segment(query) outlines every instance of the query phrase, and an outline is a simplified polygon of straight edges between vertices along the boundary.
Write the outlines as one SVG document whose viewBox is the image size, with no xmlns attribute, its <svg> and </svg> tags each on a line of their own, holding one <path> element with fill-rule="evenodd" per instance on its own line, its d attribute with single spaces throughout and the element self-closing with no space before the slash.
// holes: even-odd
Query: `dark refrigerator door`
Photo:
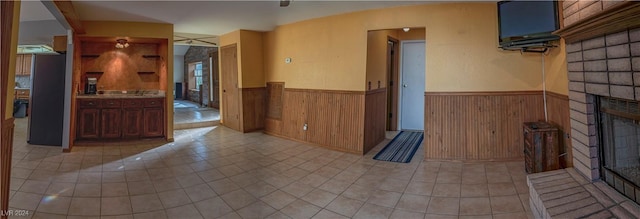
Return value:
<svg viewBox="0 0 640 219">
<path fill-rule="evenodd" d="M 35 55 L 34 62 L 34 68 L 32 74 L 31 99 L 30 105 L 31 111 L 29 115 L 29 128 L 28 143 L 32 144 L 41 145 L 60 146 L 62 145 L 64 105 L 65 71 L 66 59 L 65 55 Z"/>
</svg>

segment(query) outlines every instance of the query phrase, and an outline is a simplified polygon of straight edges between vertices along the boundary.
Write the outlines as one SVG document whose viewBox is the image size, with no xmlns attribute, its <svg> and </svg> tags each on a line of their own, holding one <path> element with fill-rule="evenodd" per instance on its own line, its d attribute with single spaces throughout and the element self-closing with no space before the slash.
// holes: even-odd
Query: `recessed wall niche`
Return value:
<svg viewBox="0 0 640 219">
<path fill-rule="evenodd" d="M 85 40 L 81 42 L 80 48 L 81 74 L 80 82 L 83 87 L 87 79 L 93 77 L 98 78 L 98 90 L 160 90 L 160 73 L 164 71 L 160 69 L 166 66 L 164 57 L 159 54 L 160 43 L 138 42 L 131 40 L 128 41 L 129 45 L 127 48 L 115 48 L 116 41 L 110 42 L 106 40 L 104 41 Z"/>
</svg>

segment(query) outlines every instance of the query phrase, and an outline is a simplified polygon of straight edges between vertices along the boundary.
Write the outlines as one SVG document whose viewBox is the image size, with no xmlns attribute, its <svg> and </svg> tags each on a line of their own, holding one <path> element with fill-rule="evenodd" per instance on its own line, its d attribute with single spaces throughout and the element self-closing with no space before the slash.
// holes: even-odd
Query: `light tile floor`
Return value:
<svg viewBox="0 0 640 219">
<path fill-rule="evenodd" d="M 31 218 L 303 218 L 531 218 L 528 201 L 528 191 L 522 162 L 467 163 L 457 162 L 424 162 L 422 148 L 409 164 L 404 164 L 378 161 L 371 159 L 389 139 L 364 156 L 333 151 L 256 132 L 244 134 L 222 127 L 212 127 L 175 131 L 175 142 L 161 145 L 146 144 L 115 146 L 75 147 L 71 153 L 61 153 L 59 148 L 27 145 L 25 141 L 26 119 L 17 119 L 12 171 L 10 208 L 29 210 Z"/>
<path fill-rule="evenodd" d="M 174 129 L 187 129 L 194 128 L 207 127 L 214 126 L 219 124 L 220 116 L 219 110 L 212 108 L 203 107 L 199 107 L 196 103 L 184 100 L 174 100 Z"/>
<path fill-rule="evenodd" d="M 188 123 L 204 121 L 209 121 L 220 120 L 220 115 L 219 110 L 213 108 L 203 107 L 199 107 L 196 103 L 188 101 L 182 100 L 174 100 L 174 123 Z"/>
</svg>

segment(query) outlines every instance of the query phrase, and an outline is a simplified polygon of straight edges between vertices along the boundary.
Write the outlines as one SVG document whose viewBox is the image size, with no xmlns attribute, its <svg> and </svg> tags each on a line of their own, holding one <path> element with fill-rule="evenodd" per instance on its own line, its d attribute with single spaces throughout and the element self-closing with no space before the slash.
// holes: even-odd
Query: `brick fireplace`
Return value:
<svg viewBox="0 0 640 219">
<path fill-rule="evenodd" d="M 598 96 L 634 100 L 640 100 L 640 28 L 611 34 L 567 45 L 567 56 L 569 80 L 569 90 L 572 143 L 574 150 L 574 167 L 584 174 L 592 179 L 600 179 L 598 153 L 599 141 L 596 117 L 596 101 Z"/>
<path fill-rule="evenodd" d="M 535 218 L 640 218 L 640 190 L 638 186 L 640 180 L 635 175 L 640 165 L 640 1 L 580 0 L 560 1 L 562 20 L 561 29 L 555 32 L 565 41 L 568 76 L 570 130 L 573 160 L 573 168 L 569 168 L 527 175 L 531 208 Z"/>
</svg>

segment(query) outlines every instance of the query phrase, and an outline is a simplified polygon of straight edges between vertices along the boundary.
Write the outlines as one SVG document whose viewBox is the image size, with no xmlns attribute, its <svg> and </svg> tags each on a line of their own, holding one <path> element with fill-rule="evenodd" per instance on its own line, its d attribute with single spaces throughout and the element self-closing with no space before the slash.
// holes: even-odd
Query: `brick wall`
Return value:
<svg viewBox="0 0 640 219">
<path fill-rule="evenodd" d="M 205 47 L 191 46 L 185 54 L 184 63 L 184 83 L 188 83 L 189 77 L 188 64 L 196 62 L 202 62 L 203 72 L 203 88 L 202 97 L 193 94 L 197 92 L 187 91 L 188 99 L 194 102 L 199 102 L 201 97 L 203 100 L 203 105 L 209 105 L 210 83 L 211 78 L 209 76 L 210 66 L 209 58 L 213 52 L 217 51 L 217 47 Z M 214 98 L 214 100 L 218 98 Z M 187 88 L 189 87 L 185 86 Z"/>
<path fill-rule="evenodd" d="M 591 179 L 599 179 L 598 139 L 595 115 L 595 103 L 597 96 L 614 97 L 635 100 L 640 100 L 640 29 L 631 29 L 569 44 L 566 46 L 568 67 L 570 110 L 574 166 L 581 173 Z M 572 24 L 597 13 L 620 2 L 618 1 L 563 1 L 563 17 L 565 26 Z"/>
</svg>

